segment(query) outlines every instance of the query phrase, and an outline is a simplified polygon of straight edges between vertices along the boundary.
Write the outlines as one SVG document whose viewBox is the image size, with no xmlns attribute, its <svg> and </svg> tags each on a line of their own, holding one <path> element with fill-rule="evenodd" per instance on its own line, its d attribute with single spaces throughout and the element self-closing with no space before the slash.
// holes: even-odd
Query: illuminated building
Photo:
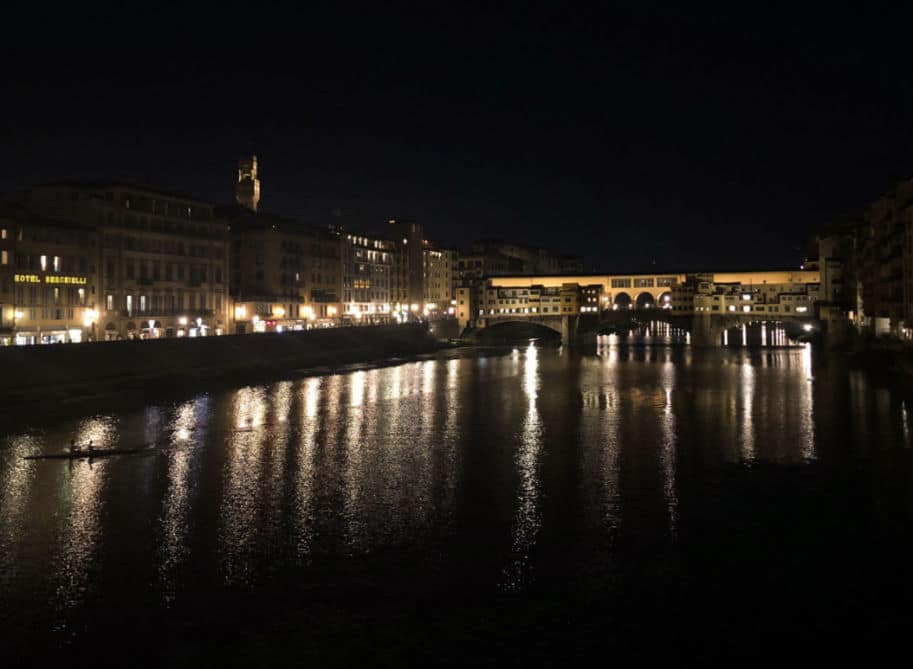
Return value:
<svg viewBox="0 0 913 669">
<path fill-rule="evenodd" d="M 783 270 L 775 271 L 693 274 L 630 274 L 565 276 L 559 275 L 494 277 L 465 283 L 456 289 L 457 317 L 462 327 L 482 327 L 493 318 L 534 318 L 545 315 L 589 314 L 622 309 L 667 309 L 674 315 L 714 314 L 723 315 L 728 313 L 774 320 L 782 318 L 809 318 L 815 316 L 815 304 L 819 296 L 820 273 L 816 270 Z M 553 303 L 560 296 L 560 304 Z"/>
<path fill-rule="evenodd" d="M 424 238 L 423 226 L 416 222 L 399 219 L 389 219 L 382 234 L 386 238 L 395 243 L 398 255 L 396 261 L 399 272 L 405 279 L 405 299 L 401 302 L 420 303 L 424 301 L 424 262 L 423 258 Z"/>
<path fill-rule="evenodd" d="M 71 342 L 75 343 L 96 338 L 98 322 L 96 272 L 97 236 L 93 228 L 69 222 L 52 220 L 33 215 L 22 206 L 10 205 L 0 212 L 0 345 Z"/>
<path fill-rule="evenodd" d="M 543 318 L 576 316 L 582 314 L 598 314 L 602 302 L 602 287 L 601 283 L 585 284 L 569 281 L 556 285 L 546 285 L 531 283 L 526 285 L 506 286 L 500 285 L 498 279 L 490 279 L 482 285 L 462 286 L 457 289 L 457 318 L 461 327 L 482 327 L 500 320 L 539 320 Z"/>
<path fill-rule="evenodd" d="M 393 264 L 396 247 L 392 240 L 348 232 L 341 233 L 342 245 L 343 308 L 341 314 L 343 321 L 350 324 L 362 324 L 385 323 L 400 319 L 412 307 L 405 302 L 393 301 L 391 293 Z"/>
<path fill-rule="evenodd" d="M 450 312 L 451 302 L 454 298 L 452 274 L 454 253 L 450 250 L 433 248 L 431 244 L 425 242 L 423 251 L 424 275 L 423 279 L 424 289 L 424 301 L 430 317 L 438 317 L 453 316 Z"/>
<path fill-rule="evenodd" d="M 215 217 L 212 205 L 180 193 L 110 181 L 88 182 L 68 182 L 39 186 L 28 191 L 24 204 L 34 214 L 93 229 L 98 241 L 94 261 L 88 269 L 97 276 L 98 339 L 153 338 L 168 336 L 199 336 L 222 333 L 227 328 L 229 312 L 228 285 L 228 227 Z"/>
<path fill-rule="evenodd" d="M 285 329 L 298 329 L 335 324 L 342 312 L 341 294 L 342 282 L 342 241 L 339 236 L 326 229 L 306 225 L 265 212 L 256 213 L 242 207 L 218 208 L 219 215 L 229 221 L 231 230 L 230 284 L 236 333 Z"/>
</svg>

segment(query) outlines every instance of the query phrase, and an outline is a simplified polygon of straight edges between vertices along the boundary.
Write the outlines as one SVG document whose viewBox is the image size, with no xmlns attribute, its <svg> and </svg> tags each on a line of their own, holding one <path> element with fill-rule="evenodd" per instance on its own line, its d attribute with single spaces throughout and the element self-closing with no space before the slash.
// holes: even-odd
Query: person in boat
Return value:
<svg viewBox="0 0 913 669">
<path fill-rule="evenodd" d="M 91 456 L 93 452 L 93 440 L 90 439 L 87 446 L 87 450 L 89 455 Z"/>
</svg>

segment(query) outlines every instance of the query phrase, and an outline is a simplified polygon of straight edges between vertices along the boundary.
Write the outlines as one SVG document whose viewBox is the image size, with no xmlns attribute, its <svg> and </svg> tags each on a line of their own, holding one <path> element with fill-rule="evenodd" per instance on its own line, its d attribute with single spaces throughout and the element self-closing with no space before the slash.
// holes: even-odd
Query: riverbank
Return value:
<svg viewBox="0 0 913 669">
<path fill-rule="evenodd" d="M 0 368 L 8 381 L 0 391 L 0 404 L 5 410 L 54 403 L 82 403 L 110 397 L 146 397 L 202 391 L 218 387 L 256 383 L 304 372 L 313 368 L 331 368 L 432 353 L 448 346 L 432 336 L 424 325 L 398 325 L 326 329 L 296 332 L 171 339 L 0 348 Z"/>
</svg>

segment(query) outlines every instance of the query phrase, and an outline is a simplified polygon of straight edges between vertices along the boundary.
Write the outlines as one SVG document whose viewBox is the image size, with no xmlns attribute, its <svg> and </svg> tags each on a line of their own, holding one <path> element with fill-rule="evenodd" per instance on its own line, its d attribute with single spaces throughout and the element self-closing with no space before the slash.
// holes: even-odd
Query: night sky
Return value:
<svg viewBox="0 0 913 669">
<path fill-rule="evenodd" d="M 801 241 L 816 229 L 858 214 L 866 203 L 913 171 L 913 80 L 905 22 L 866 5 L 860 13 L 797 14 L 732 5 L 727 13 L 682 13 L 682 3 L 652 9 L 574 9 L 567 3 L 522 3 L 497 11 L 483 3 L 435 7 L 377 2 L 360 8 L 332 2 L 315 9 L 146 4 L 141 9 L 85 8 L 4 11 L 0 192 L 59 178 L 120 178 L 173 188 L 216 202 L 232 201 L 237 158 L 251 148 L 260 156 L 264 209 L 313 221 L 362 226 L 396 216 L 424 222 L 428 238 L 459 247 L 478 237 L 496 237 L 544 245 L 585 256 L 586 267 L 609 270 L 787 266 L 799 263 Z"/>
</svg>

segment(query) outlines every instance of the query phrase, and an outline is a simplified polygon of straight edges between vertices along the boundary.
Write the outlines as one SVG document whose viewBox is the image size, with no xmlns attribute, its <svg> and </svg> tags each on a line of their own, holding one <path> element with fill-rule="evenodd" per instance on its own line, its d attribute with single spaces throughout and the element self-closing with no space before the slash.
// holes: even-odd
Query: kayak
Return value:
<svg viewBox="0 0 913 669">
<path fill-rule="evenodd" d="M 24 460 L 34 460 L 61 459 L 66 460 L 92 458 L 98 458 L 139 453 L 150 450 L 151 444 L 140 448 L 106 449 L 94 449 L 90 452 L 85 449 L 81 449 L 53 454 L 24 456 Z"/>
</svg>

